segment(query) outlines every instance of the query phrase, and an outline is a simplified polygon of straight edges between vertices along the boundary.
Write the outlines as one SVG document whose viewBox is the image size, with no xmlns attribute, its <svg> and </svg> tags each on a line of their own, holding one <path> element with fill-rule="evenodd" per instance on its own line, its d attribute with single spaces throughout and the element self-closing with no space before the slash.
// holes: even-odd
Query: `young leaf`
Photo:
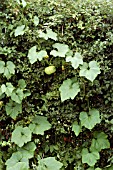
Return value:
<svg viewBox="0 0 113 170">
<path fill-rule="evenodd" d="M 5 62 L 4 61 L 0 61 L 0 74 L 4 73 Z"/>
<path fill-rule="evenodd" d="M 91 130 L 95 125 L 101 122 L 99 111 L 95 109 L 93 109 L 89 111 L 89 116 L 87 112 L 81 112 L 79 118 L 81 122 L 81 126 L 85 126 L 87 128 Z"/>
<path fill-rule="evenodd" d="M 24 96 L 23 90 L 18 88 L 18 89 L 13 91 L 11 95 L 11 99 L 17 103 L 21 104 L 22 100 L 23 100 Z"/>
<path fill-rule="evenodd" d="M 28 159 L 25 158 L 27 157 L 23 157 L 21 153 L 22 152 L 17 152 L 13 153 L 11 157 L 6 161 L 5 165 L 7 166 L 6 169 L 7 170 L 13 170 L 11 169 L 16 170 L 28 170 L 29 168 L 29 164 Z"/>
<path fill-rule="evenodd" d="M 83 66 L 80 67 L 80 71 L 79 75 L 82 76 L 86 77 L 86 78 L 92 82 L 94 81 L 98 74 L 100 74 L 100 69 L 97 62 L 96 61 L 92 61 L 88 63 L 90 64 L 89 65 L 85 62 L 84 61 Z M 88 68 L 89 66 L 89 70 Z"/>
<path fill-rule="evenodd" d="M 32 122 L 33 123 L 29 125 L 29 127 L 34 134 L 39 134 L 43 135 L 45 133 L 43 132 L 51 128 L 51 124 L 47 121 L 47 118 L 43 116 L 35 116 Z"/>
<path fill-rule="evenodd" d="M 34 24 L 36 27 L 39 23 L 39 18 L 36 16 L 34 16 Z"/>
<path fill-rule="evenodd" d="M 94 166 L 99 158 L 100 158 L 99 153 L 97 151 L 89 153 L 87 148 L 84 148 L 82 151 L 82 163 L 86 163 L 90 166 Z"/>
<path fill-rule="evenodd" d="M 80 90 L 78 82 L 74 82 L 74 84 L 71 79 L 66 79 L 68 80 L 64 80 L 62 85 L 61 85 L 59 89 L 61 97 L 61 100 L 62 102 L 66 100 L 71 98 L 72 99 L 76 98 L 75 97 L 78 93 L 79 91 L 80 93 Z"/>
<path fill-rule="evenodd" d="M 16 118 L 20 112 L 21 114 L 22 112 L 22 105 L 14 102 L 10 100 L 10 102 L 6 104 L 5 108 L 6 110 L 7 115 L 10 115 L 11 118 L 16 119 Z"/>
<path fill-rule="evenodd" d="M 110 147 L 110 143 L 108 139 L 107 140 L 107 135 L 103 132 L 98 132 L 94 133 L 94 135 L 95 139 L 93 139 L 91 145 L 90 150 L 93 151 L 97 150 L 99 152 L 103 149 L 111 148 Z"/>
<path fill-rule="evenodd" d="M 24 146 L 22 148 L 18 148 L 18 150 L 22 155 L 23 159 L 25 157 L 27 159 L 29 159 L 33 157 L 34 156 L 34 152 L 36 148 L 36 144 L 35 146 L 34 142 L 30 142 L 28 143 Z"/>
<path fill-rule="evenodd" d="M 55 159 L 55 157 L 49 157 L 39 160 L 38 164 L 39 162 L 39 164 L 37 168 L 37 170 L 38 170 L 42 169 L 43 166 L 43 169 L 44 170 L 60 170 L 63 165 L 63 164 Z"/>
<path fill-rule="evenodd" d="M 13 142 L 19 146 L 20 147 L 21 147 L 26 143 L 30 141 L 31 141 L 31 132 L 29 128 L 27 127 L 17 126 L 13 132 L 12 131 L 12 135 L 11 142 Z"/>
<path fill-rule="evenodd" d="M 76 136 L 78 136 L 82 130 L 81 126 L 79 125 L 77 121 L 75 121 L 72 125 L 72 129 L 74 132 Z"/>
<path fill-rule="evenodd" d="M 56 51 L 57 50 L 52 50 L 50 53 L 50 55 L 53 55 L 55 57 L 59 56 L 60 57 L 65 57 L 65 56 L 69 49 L 68 45 L 59 43 L 55 43 L 53 46 L 53 48 L 56 48 L 58 50 Z"/>
<path fill-rule="evenodd" d="M 25 29 L 24 31 L 25 25 L 20 25 L 22 26 L 18 26 L 15 30 L 15 37 L 19 35 L 23 35 L 25 31 Z"/>
<path fill-rule="evenodd" d="M 66 62 L 71 62 L 73 68 L 76 69 L 78 68 L 81 63 L 82 66 L 83 62 L 83 59 L 80 53 L 76 52 L 74 56 L 75 57 L 69 56 L 66 57 Z"/>
<path fill-rule="evenodd" d="M 37 54 L 37 58 L 40 62 L 46 55 L 47 57 L 47 52 L 44 50 L 42 50 L 38 52 Z"/>
<path fill-rule="evenodd" d="M 10 83 L 6 83 L 6 85 L 4 84 L 2 84 L 1 89 L 2 93 L 5 93 L 8 97 L 11 96 L 12 93 L 14 89 L 14 86 Z"/>
<path fill-rule="evenodd" d="M 24 79 L 20 79 L 18 82 L 18 84 L 19 88 L 24 90 L 26 86 L 26 83 Z"/>
<path fill-rule="evenodd" d="M 28 56 L 26 57 L 28 57 L 31 64 L 35 63 L 37 61 L 37 57 L 36 46 L 33 46 L 33 47 L 29 49 Z"/>
</svg>

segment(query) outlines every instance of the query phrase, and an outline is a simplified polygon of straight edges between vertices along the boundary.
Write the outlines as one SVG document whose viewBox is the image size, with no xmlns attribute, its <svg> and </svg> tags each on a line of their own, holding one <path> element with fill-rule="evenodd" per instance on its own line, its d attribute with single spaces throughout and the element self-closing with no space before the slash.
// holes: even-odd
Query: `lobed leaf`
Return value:
<svg viewBox="0 0 113 170">
<path fill-rule="evenodd" d="M 38 164 L 39 162 L 39 164 L 37 168 L 37 170 L 43 169 L 44 170 L 60 170 L 63 165 L 63 164 L 55 159 L 55 157 L 49 157 L 39 160 Z"/>
<path fill-rule="evenodd" d="M 58 50 L 52 50 L 50 53 L 50 55 L 53 55 L 55 57 L 59 56 L 60 57 L 65 57 L 65 56 L 69 49 L 68 45 L 59 43 L 55 43 L 53 46 L 53 48 L 56 48 Z"/>
<path fill-rule="evenodd" d="M 29 128 L 27 127 L 17 126 L 13 132 L 12 131 L 12 135 L 11 142 L 13 142 L 19 146 L 20 147 L 21 147 L 26 143 L 30 141 L 31 141 L 31 132 Z"/>
<path fill-rule="evenodd" d="M 66 100 L 72 98 L 70 99 L 74 99 L 76 95 L 80 92 L 80 90 L 78 82 L 75 82 L 73 83 L 72 79 L 66 79 L 68 80 L 64 80 L 62 85 L 61 85 L 59 89 L 61 97 L 61 100 L 62 102 Z"/>
<path fill-rule="evenodd" d="M 93 109 L 89 111 L 89 116 L 87 112 L 81 112 L 79 118 L 81 122 L 81 126 L 85 126 L 87 128 L 91 130 L 95 125 L 101 122 L 99 111 L 95 109 Z"/>
<path fill-rule="evenodd" d="M 6 110 L 7 116 L 8 114 L 11 118 L 16 119 L 16 118 L 20 112 L 21 114 L 22 112 L 22 104 L 19 104 L 14 102 L 10 100 L 10 102 L 6 104 L 5 108 Z"/>
<path fill-rule="evenodd" d="M 76 69 L 80 66 L 78 65 L 82 65 L 83 63 L 83 59 L 80 53 L 76 52 L 74 56 L 75 57 L 69 56 L 66 57 L 66 62 L 71 62 L 72 67 L 75 69 Z"/>
<path fill-rule="evenodd" d="M 83 66 L 80 67 L 80 71 L 79 75 L 82 76 L 86 77 L 86 78 L 92 82 L 94 81 L 98 74 L 100 74 L 100 69 L 97 62 L 96 61 L 92 61 L 88 63 L 90 64 L 89 65 L 85 62 L 84 61 Z M 88 68 L 89 66 L 89 70 Z"/>
<path fill-rule="evenodd" d="M 82 151 L 82 163 L 86 163 L 90 166 L 94 166 L 99 158 L 100 158 L 99 153 L 97 151 L 89 153 L 87 148 L 84 148 Z"/>
<path fill-rule="evenodd" d="M 34 134 L 38 134 L 43 135 L 44 133 L 44 131 L 49 130 L 51 128 L 51 124 L 48 122 L 46 117 L 42 116 L 35 116 L 32 122 L 29 126 L 29 127 Z"/>
</svg>

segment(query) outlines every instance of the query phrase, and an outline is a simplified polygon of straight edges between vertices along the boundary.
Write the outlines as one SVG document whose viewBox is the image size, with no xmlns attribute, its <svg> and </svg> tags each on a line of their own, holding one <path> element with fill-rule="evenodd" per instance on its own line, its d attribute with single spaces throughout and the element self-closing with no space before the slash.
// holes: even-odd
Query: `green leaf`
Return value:
<svg viewBox="0 0 113 170">
<path fill-rule="evenodd" d="M 49 158 L 45 158 L 38 161 L 39 165 L 38 164 L 37 170 L 42 170 L 40 169 L 47 170 L 60 170 L 63 165 L 63 164 L 55 159 L 55 157 L 47 157 Z"/>
<path fill-rule="evenodd" d="M 61 100 L 62 102 L 66 100 L 71 98 L 72 99 L 76 98 L 75 97 L 78 93 L 79 91 L 80 93 L 80 90 L 78 82 L 73 82 L 72 79 L 66 79 L 68 80 L 64 80 L 62 85 L 61 85 L 59 89 L 61 97 Z"/>
<path fill-rule="evenodd" d="M 4 73 L 5 62 L 4 61 L 0 61 L 0 74 Z"/>
<path fill-rule="evenodd" d="M 46 33 L 45 33 L 40 30 L 39 31 L 39 36 L 40 38 L 44 38 L 46 40 L 50 39 L 49 38 L 56 41 L 57 39 L 57 34 L 56 33 L 51 30 L 53 29 L 47 28 L 46 31 Z"/>
<path fill-rule="evenodd" d="M 26 57 L 28 57 L 31 64 L 35 63 L 37 61 L 37 57 L 36 46 L 33 46 L 33 47 L 29 49 L 28 56 Z"/>
<path fill-rule="evenodd" d="M 100 69 L 97 62 L 96 61 L 92 61 L 88 63 L 90 64 L 89 65 L 85 62 L 84 61 L 83 66 L 80 67 L 80 71 L 79 75 L 82 76 L 86 77 L 86 78 L 92 82 L 94 81 L 98 74 L 100 74 Z M 89 70 L 88 68 L 89 66 Z"/>
<path fill-rule="evenodd" d="M 36 16 L 34 16 L 34 24 L 36 27 L 39 23 L 39 18 Z"/>
<path fill-rule="evenodd" d="M 8 60 L 5 67 L 5 62 L 4 61 L 0 61 L 0 73 L 4 73 L 4 75 L 8 80 L 10 78 L 12 74 L 15 74 L 15 64 L 14 66 L 13 62 L 9 61 Z"/>
<path fill-rule="evenodd" d="M 81 122 L 81 126 L 85 126 L 87 128 L 91 130 L 95 125 L 101 122 L 99 111 L 95 109 L 93 109 L 89 111 L 89 116 L 87 112 L 81 112 L 79 118 Z"/>
<path fill-rule="evenodd" d="M 49 38 L 56 41 L 57 39 L 57 33 L 53 32 L 52 29 L 48 28 L 46 29 L 48 38 Z"/>
<path fill-rule="evenodd" d="M 24 90 L 26 86 L 26 83 L 24 79 L 20 79 L 18 82 L 18 84 L 19 88 Z"/>
<path fill-rule="evenodd" d="M 41 38 L 45 38 L 43 39 L 48 40 L 48 35 L 40 30 L 38 31 L 40 39 Z"/>
<path fill-rule="evenodd" d="M 12 93 L 14 89 L 14 86 L 10 83 L 6 83 L 6 85 L 4 84 L 2 84 L 1 89 L 2 93 L 5 93 L 8 97 L 11 96 Z"/>
<path fill-rule="evenodd" d="M 94 166 L 99 158 L 100 158 L 99 153 L 95 151 L 96 152 L 93 152 L 89 153 L 87 148 L 84 148 L 82 151 L 82 163 L 86 163 L 90 166 Z"/>
<path fill-rule="evenodd" d="M 33 123 L 29 125 L 29 127 L 34 134 L 39 134 L 43 135 L 44 133 L 44 131 L 49 130 L 51 128 L 51 124 L 48 122 L 46 117 L 42 116 L 35 116 L 32 122 Z"/>
<path fill-rule="evenodd" d="M 27 157 L 23 157 L 21 153 L 22 152 L 17 152 L 13 153 L 11 157 L 9 157 L 11 158 L 7 160 L 5 164 L 6 166 L 7 164 L 6 170 L 13 170 L 11 169 L 16 170 L 28 170 L 29 168 L 29 164 L 28 159 L 25 158 Z"/>
<path fill-rule="evenodd" d="M 19 146 L 20 147 L 21 147 L 26 143 L 30 141 L 31 141 L 31 132 L 29 128 L 27 127 L 17 126 L 13 132 L 12 131 L 12 135 L 11 142 L 13 142 Z"/>
<path fill-rule="evenodd" d="M 12 63 L 14 62 L 8 61 L 5 68 L 4 69 L 4 74 L 8 80 L 10 78 L 12 74 L 15 74 L 15 65 Z"/>
<path fill-rule="evenodd" d="M 73 68 L 76 69 L 78 68 L 81 63 L 82 66 L 83 62 L 83 59 L 80 53 L 76 52 L 74 56 L 75 57 L 69 56 L 66 57 L 66 62 L 71 62 Z"/>
<path fill-rule="evenodd" d="M 78 136 L 82 130 L 81 126 L 79 125 L 77 121 L 75 121 L 72 125 L 72 129 L 74 132 L 76 136 Z"/>
<path fill-rule="evenodd" d="M 11 100 L 10 101 L 10 102 L 6 104 L 5 108 L 6 110 L 7 115 L 10 115 L 11 118 L 16 119 L 16 118 L 20 112 L 21 114 L 22 112 L 22 105 L 14 102 Z"/>
<path fill-rule="evenodd" d="M 98 132 L 94 133 L 94 135 L 95 139 L 93 139 L 91 145 L 90 150 L 93 151 L 97 150 L 99 152 L 103 149 L 111 148 L 110 147 L 110 143 L 108 139 L 107 140 L 107 135 L 103 132 Z"/>
<path fill-rule="evenodd" d="M 86 170 L 95 170 L 94 167 L 90 167 Z"/>
<path fill-rule="evenodd" d="M 65 56 L 69 49 L 68 45 L 59 43 L 55 43 L 53 46 L 53 48 L 56 48 L 58 50 L 56 51 L 57 50 L 52 50 L 50 53 L 50 55 L 53 55 L 55 57 L 59 56 L 60 57 L 65 57 Z"/>
<path fill-rule="evenodd" d="M 11 95 L 11 99 L 17 103 L 21 104 L 22 100 L 23 100 L 24 96 L 23 90 L 18 88 L 18 89 L 13 91 Z"/>
<path fill-rule="evenodd" d="M 25 29 L 24 31 L 25 25 L 20 25 L 22 26 L 18 26 L 15 30 L 15 37 L 17 37 L 19 35 L 23 35 L 25 31 Z"/>
<path fill-rule="evenodd" d="M 22 1 L 22 5 L 24 8 L 27 4 L 25 0 L 21 0 Z"/>
<path fill-rule="evenodd" d="M 30 142 L 28 143 L 24 146 L 22 148 L 18 148 L 18 150 L 22 155 L 23 159 L 25 157 L 27 159 L 29 159 L 33 157 L 34 156 L 34 152 L 36 148 L 36 144 L 35 146 L 34 142 Z"/>
<path fill-rule="evenodd" d="M 44 50 L 42 50 L 38 52 L 37 54 L 37 58 L 40 62 L 46 55 L 47 57 L 47 52 Z"/>
</svg>

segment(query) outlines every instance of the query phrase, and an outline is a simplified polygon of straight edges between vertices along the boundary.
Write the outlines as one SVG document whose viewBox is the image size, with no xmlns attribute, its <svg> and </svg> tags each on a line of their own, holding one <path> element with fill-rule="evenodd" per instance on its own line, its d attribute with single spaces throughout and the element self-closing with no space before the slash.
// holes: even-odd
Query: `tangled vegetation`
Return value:
<svg viewBox="0 0 113 170">
<path fill-rule="evenodd" d="M 83 1 L 63 0 L 25 0 L 6 0 L 1 3 L 0 12 L 0 22 L 1 26 L 0 35 L 0 169 L 3 170 L 60 170 L 112 170 L 113 168 L 113 86 L 113 2 L 105 0 L 96 0 L 92 1 L 88 0 Z"/>
</svg>

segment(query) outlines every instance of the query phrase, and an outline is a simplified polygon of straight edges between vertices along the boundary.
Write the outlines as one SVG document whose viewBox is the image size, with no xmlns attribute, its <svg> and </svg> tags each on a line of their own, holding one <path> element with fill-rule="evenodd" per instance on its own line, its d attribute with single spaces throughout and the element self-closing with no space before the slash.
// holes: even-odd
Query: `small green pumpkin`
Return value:
<svg viewBox="0 0 113 170">
<path fill-rule="evenodd" d="M 55 66 L 49 66 L 45 68 L 45 73 L 49 75 L 54 73 L 56 70 Z"/>
</svg>

